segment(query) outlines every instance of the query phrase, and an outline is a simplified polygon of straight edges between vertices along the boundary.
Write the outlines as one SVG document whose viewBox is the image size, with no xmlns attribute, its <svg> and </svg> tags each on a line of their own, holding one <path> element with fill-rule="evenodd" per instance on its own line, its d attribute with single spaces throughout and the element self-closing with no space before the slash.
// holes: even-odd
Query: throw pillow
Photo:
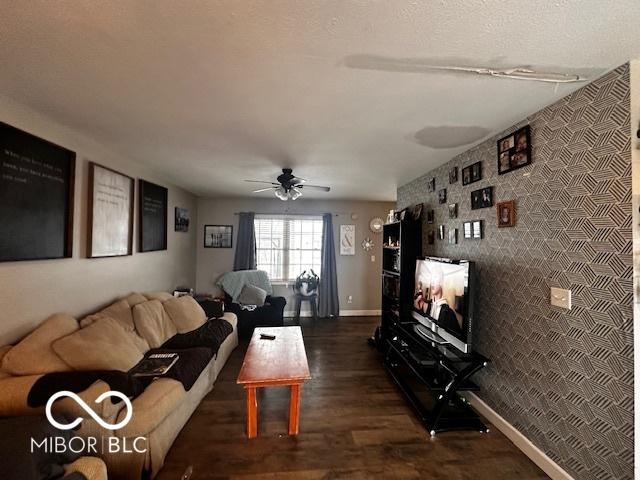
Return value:
<svg viewBox="0 0 640 480">
<path fill-rule="evenodd" d="M 70 366 L 60 358 L 52 348 L 53 342 L 74 332 L 79 329 L 77 319 L 65 314 L 55 314 L 51 316 L 20 342 L 6 353 L 2 359 L 2 370 L 15 375 L 33 375 L 57 372 L 71 371 Z"/>
<path fill-rule="evenodd" d="M 127 371 L 140 361 L 144 354 L 136 343 L 133 332 L 127 332 L 116 319 L 105 317 L 92 324 L 72 334 L 55 341 L 52 346 L 54 351 L 67 363 L 76 370 L 114 370 Z"/>
<path fill-rule="evenodd" d="M 241 292 L 238 298 L 238 303 L 245 305 L 250 305 L 263 306 L 267 295 L 266 291 L 258 287 L 248 284 L 243 287 Z"/>
<path fill-rule="evenodd" d="M 163 307 L 176 327 L 178 333 L 186 333 L 197 329 L 203 325 L 207 320 L 207 316 L 201 306 L 190 296 L 183 296 L 178 298 L 173 298 L 163 303 Z"/>
</svg>

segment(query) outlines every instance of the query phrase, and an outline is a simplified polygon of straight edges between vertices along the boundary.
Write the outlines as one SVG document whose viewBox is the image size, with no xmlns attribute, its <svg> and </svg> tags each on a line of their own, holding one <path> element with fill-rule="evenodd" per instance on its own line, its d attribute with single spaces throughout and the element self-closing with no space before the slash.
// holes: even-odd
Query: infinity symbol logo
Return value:
<svg viewBox="0 0 640 480">
<path fill-rule="evenodd" d="M 111 424 L 106 422 L 99 416 L 75 393 L 68 391 L 60 391 L 49 398 L 45 411 L 47 418 L 53 426 L 61 430 L 70 430 L 76 428 L 83 420 L 83 418 L 77 418 L 72 422 L 68 424 L 62 424 L 56 421 L 53 416 L 51 410 L 53 403 L 61 397 L 70 397 L 88 414 L 102 427 L 109 430 L 116 430 L 123 427 L 128 424 L 132 416 L 132 405 L 128 397 L 122 393 L 117 391 L 107 391 L 100 395 L 94 402 L 98 404 L 110 397 L 116 397 L 125 402 L 127 412 L 124 419 L 120 422 L 116 424 Z"/>
</svg>

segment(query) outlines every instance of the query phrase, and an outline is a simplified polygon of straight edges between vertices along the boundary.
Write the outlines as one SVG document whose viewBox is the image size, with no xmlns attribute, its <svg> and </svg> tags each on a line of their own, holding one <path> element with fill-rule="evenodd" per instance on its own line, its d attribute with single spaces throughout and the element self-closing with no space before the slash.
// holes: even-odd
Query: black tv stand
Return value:
<svg viewBox="0 0 640 480">
<path fill-rule="evenodd" d="M 472 376 L 487 365 L 488 359 L 478 353 L 464 353 L 449 344 L 442 345 L 429 341 L 414 330 L 415 320 L 402 321 L 397 318 L 383 318 L 381 350 L 384 354 L 384 367 L 410 403 L 429 432 L 432 437 L 439 432 L 455 430 L 474 430 L 485 433 L 489 430 L 476 413 L 459 393 L 463 391 L 478 391 L 479 387 L 471 380 Z"/>
</svg>

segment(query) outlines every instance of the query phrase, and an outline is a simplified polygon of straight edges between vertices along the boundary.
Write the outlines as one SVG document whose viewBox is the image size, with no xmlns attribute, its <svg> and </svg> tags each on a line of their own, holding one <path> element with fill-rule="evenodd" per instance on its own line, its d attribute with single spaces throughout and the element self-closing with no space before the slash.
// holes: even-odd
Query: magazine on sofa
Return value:
<svg viewBox="0 0 640 480">
<path fill-rule="evenodd" d="M 160 376 L 166 374 L 177 361 L 180 356 L 176 353 L 155 353 L 157 354 L 152 354 L 145 358 L 130 371 L 131 375 L 139 377 L 140 376 Z"/>
</svg>

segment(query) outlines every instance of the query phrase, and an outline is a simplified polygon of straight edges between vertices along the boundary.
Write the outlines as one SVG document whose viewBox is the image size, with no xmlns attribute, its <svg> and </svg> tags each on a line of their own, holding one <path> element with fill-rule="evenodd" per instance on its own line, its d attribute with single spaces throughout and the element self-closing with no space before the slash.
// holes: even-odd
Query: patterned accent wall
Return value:
<svg viewBox="0 0 640 480">
<path fill-rule="evenodd" d="M 435 224 L 423 224 L 423 250 L 428 255 L 475 260 L 478 264 L 481 282 L 474 348 L 493 361 L 477 378 L 482 388 L 479 396 L 576 479 L 633 479 L 633 326 L 631 172 L 629 66 L 624 65 L 532 116 L 525 121 L 458 156 L 446 164 L 398 189 L 398 208 L 420 203 L 435 211 Z M 529 123 L 532 129 L 532 165 L 498 176 L 496 140 Z M 486 186 L 494 186 L 494 201 L 516 200 L 517 222 L 514 228 L 498 228 L 496 207 L 471 211 L 470 192 Z M 448 173 L 452 166 L 460 168 L 482 160 L 482 180 L 469 185 L 449 184 Z M 550 306 L 549 299 L 552 285 L 572 290 L 573 308 L 569 311 Z M 483 220 L 485 228 L 483 240 L 463 239 L 463 221 Z M 458 219 L 449 219 L 447 205 L 458 202 Z M 449 229 L 458 228 L 458 245 L 448 244 Z M 447 203 L 438 204 L 437 190 L 447 188 Z M 428 179 L 436 177 L 436 193 L 428 193 Z M 446 225 L 445 240 L 438 240 L 437 226 Z M 435 231 L 435 245 L 428 245 L 427 232 Z"/>
</svg>

